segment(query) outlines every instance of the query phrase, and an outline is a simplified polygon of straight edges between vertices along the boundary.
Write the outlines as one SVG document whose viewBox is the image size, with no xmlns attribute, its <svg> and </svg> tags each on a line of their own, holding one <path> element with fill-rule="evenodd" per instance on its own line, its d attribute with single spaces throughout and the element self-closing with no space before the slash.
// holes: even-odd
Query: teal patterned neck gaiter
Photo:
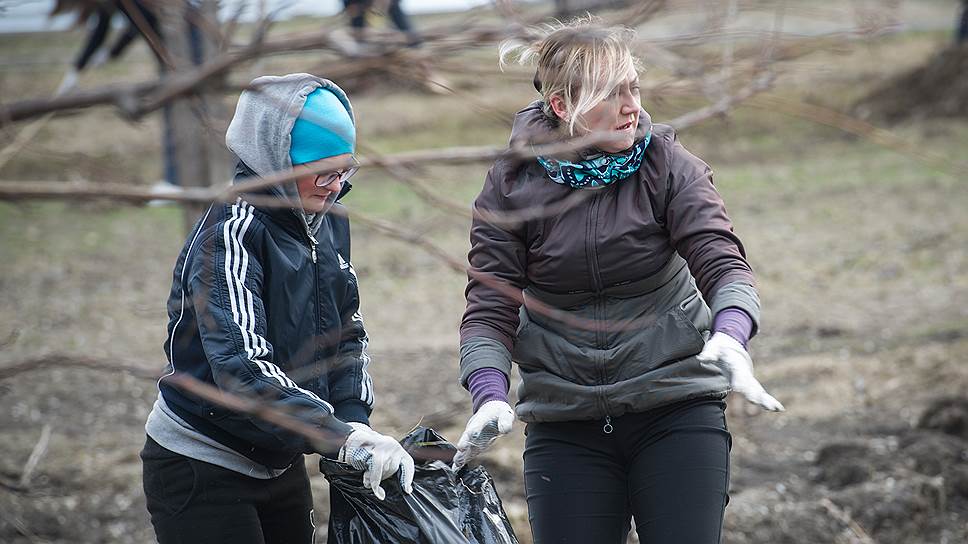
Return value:
<svg viewBox="0 0 968 544">
<path fill-rule="evenodd" d="M 593 188 L 605 186 L 626 178 L 639 169 L 652 134 L 651 126 L 646 135 L 626 151 L 619 153 L 607 153 L 601 152 L 586 157 L 582 160 L 574 162 L 538 156 L 537 160 L 546 170 L 551 180 L 559 184 L 568 185 L 574 188 Z"/>
</svg>

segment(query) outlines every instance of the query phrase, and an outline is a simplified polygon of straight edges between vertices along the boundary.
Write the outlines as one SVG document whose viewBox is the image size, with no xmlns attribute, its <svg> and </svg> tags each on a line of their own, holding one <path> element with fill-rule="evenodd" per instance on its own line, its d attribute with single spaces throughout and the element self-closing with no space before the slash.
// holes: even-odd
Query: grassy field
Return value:
<svg viewBox="0 0 968 544">
<path fill-rule="evenodd" d="M 759 378 L 789 409 L 782 415 L 762 415 L 732 398 L 729 411 L 733 445 L 732 486 L 726 521 L 726 542 L 963 542 L 968 541 L 968 298 L 968 160 L 968 120 L 919 120 L 889 128 L 894 149 L 755 99 L 729 113 L 680 133 L 684 145 L 709 162 L 756 272 L 764 305 L 763 331 L 751 344 Z M 164 362 L 165 304 L 173 263 L 185 237 L 178 208 L 117 206 L 101 202 L 0 202 L 0 366 L 59 353 L 122 362 L 160 371 Z M 51 427 L 50 444 L 25 491 L 0 486 L 0 542 L 147 542 L 153 540 L 140 487 L 140 449 L 145 418 L 156 394 L 154 383 L 125 375 L 72 368 L 47 368 L 0 381 L 0 483 L 16 483 L 45 423 Z M 463 308 L 464 277 L 424 252 L 357 225 L 352 259 L 360 277 L 378 395 L 374 427 L 399 436 L 420 422 L 456 440 L 470 409 L 468 394 L 457 386 L 457 328 Z M 497 73 L 494 46 L 456 59 L 475 62 L 493 76 L 446 73 L 461 94 L 438 97 L 404 85 L 351 94 L 360 124 L 360 140 L 381 154 L 436 147 L 505 144 L 512 114 L 534 98 L 526 70 Z M 86 180 L 149 184 L 160 178 L 160 122 L 153 116 L 133 124 L 102 108 L 53 118 L 0 171 L 0 180 Z M 769 98 L 844 112 L 871 89 L 927 59 L 948 42 L 950 31 L 912 30 L 840 44 L 777 67 L 781 74 Z M 364 171 L 357 176 L 347 206 L 427 237 L 459 260 L 466 253 L 468 218 L 433 205 L 381 171 Z M 0 95 L 5 101 L 50 93 L 82 36 L 68 34 L 0 36 Z M 521 474 L 522 429 L 519 424 L 486 459 L 522 543 L 530 540 Z M 480 188 L 487 165 L 454 167 L 436 165 L 413 175 L 438 195 L 467 208 Z M 141 46 L 120 62 L 84 77 L 83 86 L 146 79 L 155 71 Z M 232 77 L 311 70 L 326 64 L 323 54 L 273 57 Z M 697 106 L 697 96 L 647 96 L 644 105 L 659 123 Z M 948 427 L 925 415 L 946 399 L 955 399 L 947 416 L 965 423 Z M 277 27 L 276 32 L 313 28 L 319 21 L 301 20 Z M 313 478 L 321 513 L 328 493 L 319 475 Z M 645 74 L 646 83 L 670 76 L 657 66 Z M 954 2 L 907 2 L 935 11 Z M 0 143 L 7 146 L 16 132 L 9 129 Z"/>
</svg>

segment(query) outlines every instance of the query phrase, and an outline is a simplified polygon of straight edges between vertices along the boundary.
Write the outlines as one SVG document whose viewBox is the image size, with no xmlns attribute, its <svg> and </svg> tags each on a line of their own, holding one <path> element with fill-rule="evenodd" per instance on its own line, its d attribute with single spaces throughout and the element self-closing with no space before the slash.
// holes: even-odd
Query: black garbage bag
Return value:
<svg viewBox="0 0 968 544">
<path fill-rule="evenodd" d="M 320 460 L 320 469 L 330 484 L 330 492 L 333 498 L 329 524 L 328 542 L 332 544 L 407 543 L 445 544 L 454 543 L 485 544 L 517 544 L 517 540 L 489 475 L 483 466 L 464 467 L 457 473 L 450 467 L 456 448 L 431 429 L 418 426 L 400 442 L 416 460 L 412 495 L 404 494 L 397 478 L 388 478 L 381 483 L 386 492 L 385 501 L 377 500 L 371 490 L 362 486 L 362 473 L 347 464 L 326 458 Z"/>
</svg>

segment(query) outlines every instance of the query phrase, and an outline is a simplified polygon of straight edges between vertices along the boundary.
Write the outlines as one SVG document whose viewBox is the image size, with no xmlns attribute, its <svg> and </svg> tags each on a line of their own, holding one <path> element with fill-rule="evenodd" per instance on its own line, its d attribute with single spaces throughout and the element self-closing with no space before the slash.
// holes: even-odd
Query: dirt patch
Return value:
<svg viewBox="0 0 968 544">
<path fill-rule="evenodd" d="M 918 425 L 883 429 L 828 442 L 820 446 L 812 463 L 806 465 L 806 479 L 793 476 L 780 477 L 773 489 L 755 488 L 741 492 L 728 510 L 727 533 L 730 542 L 832 542 L 868 542 L 891 543 L 927 542 L 963 542 L 968 536 L 968 528 L 956 521 L 964 519 L 968 506 L 968 440 Z M 955 399 L 941 398 L 929 402 L 924 414 L 936 413 L 940 407 L 949 407 Z M 829 434 L 833 429 L 828 424 L 824 430 Z M 873 414 L 859 419 L 877 419 Z"/>
<path fill-rule="evenodd" d="M 968 398 L 953 397 L 940 400 L 932 405 L 923 415 L 920 422 L 920 427 L 927 429 L 937 430 L 960 438 L 968 441 Z"/>
</svg>

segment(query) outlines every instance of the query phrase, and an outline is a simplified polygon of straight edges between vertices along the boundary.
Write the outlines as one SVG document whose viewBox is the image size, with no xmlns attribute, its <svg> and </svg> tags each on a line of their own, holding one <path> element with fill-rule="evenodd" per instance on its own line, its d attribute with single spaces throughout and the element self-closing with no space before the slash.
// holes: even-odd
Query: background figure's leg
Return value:
<svg viewBox="0 0 968 544">
<path fill-rule="evenodd" d="M 407 35 L 409 47 L 416 47 L 420 46 L 422 42 L 419 36 L 414 30 L 408 15 L 402 9 L 400 0 L 390 0 L 388 8 L 388 14 L 392 22 L 399 30 Z"/>
<path fill-rule="evenodd" d="M 75 60 L 73 66 L 78 71 L 83 70 L 95 52 L 101 48 L 107 37 L 110 27 L 113 12 L 103 9 L 98 9 L 92 15 L 95 20 L 93 28 L 91 28 L 85 42 L 85 44 Z"/>
<path fill-rule="evenodd" d="M 956 43 L 961 44 L 968 42 L 968 1 L 963 1 L 962 6 L 961 16 L 956 39 Z"/>
<path fill-rule="evenodd" d="M 365 41 L 366 13 L 371 4 L 371 0 L 344 0 L 344 11 L 349 18 L 351 33 L 354 39 L 360 42 Z"/>
</svg>

